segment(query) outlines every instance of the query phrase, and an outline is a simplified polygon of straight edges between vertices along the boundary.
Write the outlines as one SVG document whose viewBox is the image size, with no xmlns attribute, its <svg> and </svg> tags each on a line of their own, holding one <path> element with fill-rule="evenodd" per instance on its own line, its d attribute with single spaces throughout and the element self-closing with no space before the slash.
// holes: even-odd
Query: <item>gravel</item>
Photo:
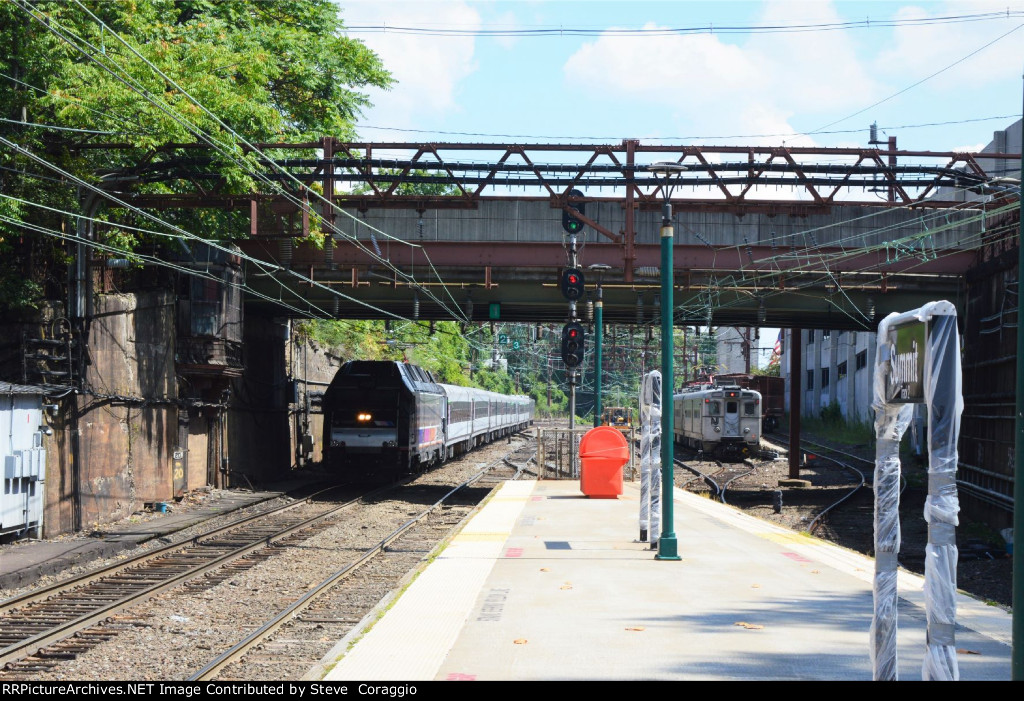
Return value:
<svg viewBox="0 0 1024 701">
<path fill-rule="evenodd" d="M 755 470 L 747 477 L 733 482 L 726 495 L 727 502 L 750 514 L 796 531 L 807 531 L 817 515 L 827 506 L 847 493 L 858 481 L 849 471 L 830 466 L 801 469 L 800 478 L 812 482 L 808 488 L 779 487 L 779 481 L 789 478 L 788 459 L 784 448 L 778 447 L 780 459 L 754 461 Z M 962 514 L 957 536 L 959 554 L 956 581 L 960 590 L 989 604 L 1010 608 L 1012 597 L 1012 560 L 1006 553 L 1004 544 L 993 542 L 994 538 L 980 541 L 976 535 L 990 529 L 967 520 Z M 858 465 L 867 479 L 867 485 L 823 518 L 813 535 L 873 557 L 873 493 L 870 489 L 874 457 L 874 447 L 835 445 L 842 451 L 856 455 L 872 464 L 866 467 Z M 923 575 L 927 527 L 923 517 L 926 488 L 913 485 L 924 482 L 920 467 L 904 466 L 905 474 L 918 477 L 902 493 L 900 501 L 901 542 L 900 563 L 906 570 Z M 783 507 L 781 513 L 775 513 L 772 502 L 773 492 L 782 489 Z M 827 445 L 831 442 L 826 438 L 806 436 L 810 440 Z M 697 483 L 690 483 L 686 488 L 697 491 L 706 491 Z M 677 484 L 693 476 L 686 473 L 680 478 L 677 471 Z"/>
<path fill-rule="evenodd" d="M 422 476 L 403 490 L 401 496 L 363 505 L 334 520 L 330 527 L 276 549 L 273 558 L 253 558 L 252 562 L 236 561 L 230 578 L 213 580 L 206 586 L 201 578 L 112 617 L 97 628 L 115 629 L 118 634 L 48 671 L 33 671 L 30 678 L 37 681 L 98 680 L 184 681 L 207 665 L 219 652 L 229 648 L 321 582 L 446 494 L 452 487 L 526 442 L 517 436 L 511 444 L 500 440 Z M 251 663 L 227 668 L 222 679 L 300 679 L 329 648 L 407 578 L 489 490 L 480 487 L 468 504 L 440 510 L 438 517 L 401 545 L 389 545 L 389 554 L 358 570 L 357 577 L 332 604 L 312 614 L 315 624 L 300 634 L 284 628 L 275 640 L 263 646 Z M 80 571 L 97 568 L 103 564 L 97 560 L 73 569 Z M 0 671 L 0 678 L 7 680 L 22 676 Z M 311 644 L 295 645 L 301 637 Z M 229 518 L 234 521 L 240 514 L 234 511 Z"/>
</svg>

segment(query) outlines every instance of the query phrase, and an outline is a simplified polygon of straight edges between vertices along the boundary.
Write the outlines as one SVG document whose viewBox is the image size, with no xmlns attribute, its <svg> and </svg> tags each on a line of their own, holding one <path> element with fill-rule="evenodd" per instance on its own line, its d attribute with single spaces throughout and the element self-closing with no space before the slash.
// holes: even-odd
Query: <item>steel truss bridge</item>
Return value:
<svg viewBox="0 0 1024 701">
<path fill-rule="evenodd" d="M 203 174 L 209 160 L 198 146 L 149 156 L 129 174 L 150 181 L 191 181 L 202 194 L 134 195 L 131 203 L 148 209 L 221 208 L 247 213 L 249 231 L 233 240 L 245 254 L 266 263 L 248 266 L 247 285 L 261 293 L 249 303 L 278 315 L 561 323 L 569 312 L 557 284 L 572 239 L 562 228 L 563 212 L 572 212 L 585 225 L 576 242 L 590 300 L 601 286 L 605 322 L 631 324 L 658 322 L 660 209 L 667 197 L 674 207 L 675 316 L 677 324 L 873 329 L 883 315 L 944 298 L 963 308 L 963 273 L 978 262 L 985 247 L 1014 235 L 1020 195 L 1010 193 L 997 176 L 1020 155 L 898 151 L 891 139 L 887 149 L 653 145 L 630 139 L 614 145 L 445 143 L 349 143 L 327 138 L 306 144 L 258 144 L 263 184 L 258 194 L 223 194 L 214 176 Z M 656 162 L 679 163 L 685 170 L 668 185 L 648 170 Z"/>
</svg>

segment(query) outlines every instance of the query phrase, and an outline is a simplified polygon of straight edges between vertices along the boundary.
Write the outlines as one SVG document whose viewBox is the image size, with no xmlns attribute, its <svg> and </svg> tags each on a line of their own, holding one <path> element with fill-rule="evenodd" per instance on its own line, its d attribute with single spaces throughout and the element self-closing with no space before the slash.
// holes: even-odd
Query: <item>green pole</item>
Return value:
<svg viewBox="0 0 1024 701">
<path fill-rule="evenodd" d="M 1016 377 L 1016 417 L 1013 534 L 1014 541 L 1024 534 L 1024 323 L 1018 323 Z M 1011 657 L 1012 677 L 1013 681 L 1024 681 L 1024 599 L 1024 555 L 1018 552 L 1014 543 L 1012 566 L 1012 646 Z M 1018 252 L 1018 286 L 1024 270 L 1024 206 L 1018 211 L 1019 223 Z M 1018 294 L 1018 319 L 1024 319 L 1024 295 Z M 1020 186 L 1024 187 L 1024 158 L 1022 158 Z M 1018 190 L 1018 200 L 1024 202 L 1024 190 Z M 1022 121 L 1022 144 L 1024 144 L 1024 121 Z"/>
<path fill-rule="evenodd" d="M 674 384 L 673 373 L 673 286 L 673 232 L 671 203 L 666 201 L 663 207 L 663 216 L 661 230 L 661 283 L 662 403 L 661 434 L 662 492 L 662 521 L 656 560 L 679 560 L 676 534 L 674 528 L 674 464 L 673 401 Z"/>
<path fill-rule="evenodd" d="M 598 427 L 601 421 L 602 405 L 601 393 L 602 389 L 602 354 L 603 332 L 603 312 L 602 289 L 599 283 L 596 291 L 597 296 L 595 304 L 595 388 L 594 427 Z"/>
</svg>

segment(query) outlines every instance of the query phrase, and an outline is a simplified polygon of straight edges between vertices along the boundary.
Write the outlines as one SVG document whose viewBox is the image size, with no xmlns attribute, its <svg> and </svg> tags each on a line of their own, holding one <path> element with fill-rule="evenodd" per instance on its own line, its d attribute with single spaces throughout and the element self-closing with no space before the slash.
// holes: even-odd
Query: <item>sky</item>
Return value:
<svg viewBox="0 0 1024 701">
<path fill-rule="evenodd" d="M 367 141 L 541 143 L 618 143 L 629 137 L 647 143 L 725 145 L 868 146 L 872 123 L 881 142 L 895 136 L 901 150 L 978 151 L 1021 116 L 1024 61 L 1024 0 L 904 3 L 885 0 L 854 2 L 783 0 L 755 2 L 689 0 L 642 2 L 523 0 L 514 2 L 338 0 L 348 33 L 376 51 L 397 82 L 392 89 L 370 91 L 372 105 L 357 122 L 359 138 Z M 770 355 L 776 329 L 762 332 L 762 365 Z M 773 26 L 786 31 L 756 31 Z"/>
<path fill-rule="evenodd" d="M 900 149 L 944 151 L 978 150 L 991 140 L 993 130 L 1007 128 L 1021 112 L 1024 50 L 1024 0 L 902 3 L 776 0 L 767 2 L 599 2 L 526 0 L 513 2 L 338 0 L 348 32 L 377 52 L 398 82 L 390 91 L 371 91 L 373 105 L 358 122 L 359 138 L 372 141 L 463 141 L 616 143 L 627 137 L 662 143 L 847 146 L 868 145 L 870 124 L 877 123 L 881 139 L 895 136 Z M 999 18 L 937 23 L 921 20 L 999 12 Z M 793 25 L 815 25 L 855 22 L 845 29 L 792 31 Z M 789 32 L 755 32 L 743 28 L 784 25 Z M 697 27 L 693 34 L 658 31 Z"/>
</svg>

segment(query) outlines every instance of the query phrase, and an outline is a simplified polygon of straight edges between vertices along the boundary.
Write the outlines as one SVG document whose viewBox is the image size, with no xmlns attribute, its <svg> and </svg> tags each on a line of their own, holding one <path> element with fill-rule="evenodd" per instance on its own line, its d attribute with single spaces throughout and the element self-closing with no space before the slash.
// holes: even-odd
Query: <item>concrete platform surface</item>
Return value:
<svg viewBox="0 0 1024 701">
<path fill-rule="evenodd" d="M 675 513 L 680 561 L 661 561 L 638 537 L 639 483 L 628 483 L 619 499 L 587 499 L 574 481 L 531 481 L 506 483 L 399 597 L 366 618 L 363 626 L 342 640 L 306 678 L 334 681 L 532 680 L 872 680 L 868 633 L 872 617 L 873 559 L 748 516 L 728 506 L 676 490 Z M 958 597 L 957 644 L 961 680 L 1010 680 L 1011 614 L 963 595 Z M 920 680 L 925 646 L 925 615 L 921 577 L 900 571 L 899 666 L 901 680 Z"/>
</svg>

